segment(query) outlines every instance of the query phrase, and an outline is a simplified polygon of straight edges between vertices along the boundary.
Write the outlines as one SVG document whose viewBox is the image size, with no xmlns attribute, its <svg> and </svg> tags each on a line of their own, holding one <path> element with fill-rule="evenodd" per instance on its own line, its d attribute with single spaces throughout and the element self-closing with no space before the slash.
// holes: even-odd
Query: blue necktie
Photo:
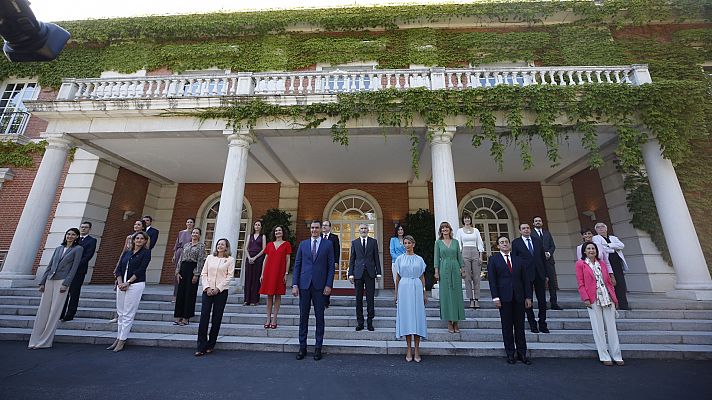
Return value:
<svg viewBox="0 0 712 400">
<path fill-rule="evenodd" d="M 316 256 L 317 250 L 317 241 L 318 240 L 314 239 L 312 245 L 311 254 L 312 252 L 312 259 L 314 260 Z"/>
<path fill-rule="evenodd" d="M 531 242 L 531 240 L 529 237 L 527 240 L 527 246 L 529 250 L 529 252 L 533 255 L 534 252 L 533 249 Z"/>
</svg>

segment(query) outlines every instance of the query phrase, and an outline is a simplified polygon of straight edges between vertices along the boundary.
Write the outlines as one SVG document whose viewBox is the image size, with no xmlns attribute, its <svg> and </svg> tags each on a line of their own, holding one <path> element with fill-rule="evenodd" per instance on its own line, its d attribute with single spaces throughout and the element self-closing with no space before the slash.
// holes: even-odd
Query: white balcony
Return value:
<svg viewBox="0 0 712 400">
<path fill-rule="evenodd" d="M 414 88 L 457 90 L 504 85 L 526 86 L 531 85 L 555 85 L 622 84 L 639 85 L 651 81 L 647 65 L 632 65 L 628 66 L 591 66 L 496 68 L 470 68 L 452 69 L 446 68 L 352 71 L 335 71 L 323 72 L 317 71 L 289 72 L 212 74 L 183 76 L 179 75 L 147 77 L 83 79 L 65 79 L 56 100 L 110 100 L 133 99 L 201 98 L 210 97 L 328 95 L 390 89 L 403 90 Z"/>
</svg>

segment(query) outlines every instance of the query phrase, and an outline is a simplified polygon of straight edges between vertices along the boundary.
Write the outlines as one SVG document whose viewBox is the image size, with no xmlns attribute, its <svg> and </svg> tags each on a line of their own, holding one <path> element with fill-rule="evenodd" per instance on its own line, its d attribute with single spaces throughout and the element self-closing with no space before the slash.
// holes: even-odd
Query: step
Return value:
<svg viewBox="0 0 712 400">
<path fill-rule="evenodd" d="M 650 344 L 712 344 L 712 332 L 694 331 L 620 331 L 619 335 L 621 343 Z M 428 328 L 429 340 L 436 341 L 471 342 L 501 342 L 501 329 L 464 329 L 458 334 L 450 334 L 446 328 Z M 221 328 L 221 333 L 226 336 L 271 337 L 293 338 L 298 336 L 298 326 L 286 326 L 280 324 L 278 329 L 265 329 L 260 325 L 224 323 Z M 591 330 L 554 330 L 549 334 L 534 334 L 526 331 L 528 342 L 565 343 L 593 343 Z M 393 340 L 394 328 L 378 328 L 373 332 L 363 331 L 357 332 L 351 327 L 337 327 L 326 325 L 325 337 L 343 339 Z M 176 326 L 169 322 L 135 321 L 131 332 L 144 333 L 185 334 L 197 335 L 197 323 L 186 326 Z M 116 325 L 105 320 L 93 319 L 76 319 L 72 321 L 60 323 L 60 328 L 66 330 L 97 331 L 116 331 Z M 9 316 L 0 320 L 0 327 L 17 328 L 31 328 L 35 318 L 30 316 Z"/>
<path fill-rule="evenodd" d="M 622 344 L 623 353 L 625 358 L 685 359 L 712 360 L 712 345 L 674 344 Z M 325 339 L 323 349 L 326 354 L 393 354 L 402 355 L 405 351 L 405 340 L 361 340 Z M 439 342 L 426 340 L 421 343 L 421 351 L 423 355 L 489 356 L 503 357 L 503 346 L 501 342 Z M 298 339 L 292 338 L 222 336 L 218 338 L 217 350 L 240 350 L 285 352 L 296 353 L 298 349 Z M 597 358 L 595 347 L 592 343 L 535 343 L 527 344 L 532 358 L 554 357 L 561 358 Z M 126 346 L 177 347 L 194 350 L 196 342 L 195 335 L 154 333 L 132 333 Z M 83 343 L 105 345 L 112 343 L 115 337 L 115 332 L 58 329 L 55 338 L 56 343 Z M 32 330 L 28 328 L 0 328 L 0 340 L 28 341 Z M 308 344 L 313 346 L 313 341 L 309 339 Z"/>
<path fill-rule="evenodd" d="M 648 330 L 703 331 L 712 331 L 712 321 L 708 320 L 680 319 L 619 319 L 617 323 L 619 331 Z M 572 329 L 590 329 L 590 323 L 588 318 L 552 318 L 547 319 L 548 327 L 553 330 Z M 251 325 L 263 325 L 265 315 L 246 313 L 225 313 L 223 319 L 224 323 L 239 323 Z M 465 329 L 486 328 L 500 328 L 500 317 L 484 317 L 482 318 L 470 318 L 460 322 L 460 327 Z M 136 315 L 135 320 L 154 321 L 165 321 L 170 322 L 174 320 L 173 313 L 169 311 L 147 310 L 139 310 Z M 114 308 L 79 309 L 77 313 L 77 318 L 92 318 L 109 320 L 113 316 Z M 329 326 L 355 327 L 357 323 L 354 316 L 333 315 L 327 310 L 325 317 Z M 0 305 L 0 319 L 4 315 L 20 315 L 33 316 L 36 312 L 36 307 L 30 306 L 12 306 Z M 374 320 L 374 326 L 380 328 L 395 328 L 395 317 L 382 317 L 376 316 Z M 286 325 L 297 326 L 299 322 L 299 315 L 280 315 L 280 325 Z M 439 317 L 426 317 L 428 327 L 446 327 L 446 321 L 442 321 Z M 310 320 L 315 320 L 312 314 Z"/>
<path fill-rule="evenodd" d="M 651 310 L 705 310 L 712 311 L 712 301 L 698 301 L 667 298 L 663 295 L 639 294 L 629 294 L 629 302 L 634 311 Z M 149 285 L 143 295 L 142 301 L 154 301 L 170 303 L 172 296 L 172 288 L 166 285 Z M 107 285 L 85 285 L 82 291 L 82 299 L 115 299 L 115 292 Z M 577 292 L 571 291 L 561 291 L 559 295 L 559 304 L 566 309 L 579 309 L 583 308 Z M 40 293 L 35 288 L 0 288 L 0 296 L 39 297 Z M 355 307 L 355 297 L 332 296 L 332 304 L 336 306 L 342 306 Z M 375 299 L 375 306 L 380 307 L 393 307 L 393 297 L 385 290 L 382 295 Z M 488 290 L 483 292 L 479 303 L 483 309 L 494 309 Z M 243 294 L 230 294 L 227 304 L 242 304 Z M 298 299 L 288 294 L 282 297 L 283 305 L 298 305 Z M 438 308 L 439 304 L 437 300 L 430 298 L 427 308 Z M 263 295 L 261 301 L 262 305 L 266 301 Z"/>
</svg>

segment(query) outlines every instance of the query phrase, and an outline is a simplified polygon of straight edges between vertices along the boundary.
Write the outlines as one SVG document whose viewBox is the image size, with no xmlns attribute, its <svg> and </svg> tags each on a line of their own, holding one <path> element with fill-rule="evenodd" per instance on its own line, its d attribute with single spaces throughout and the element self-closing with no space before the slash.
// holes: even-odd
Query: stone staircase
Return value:
<svg viewBox="0 0 712 400">
<path fill-rule="evenodd" d="M 712 302 L 677 300 L 659 296 L 631 294 L 629 300 L 633 311 L 620 311 L 618 328 L 625 358 L 712 359 Z M 240 294 L 231 294 L 224 317 L 217 348 L 237 350 L 296 352 L 298 348 L 298 300 L 290 295 L 284 296 L 277 329 L 263 329 L 265 306 L 242 306 Z M 386 290 L 376 300 L 375 332 L 355 331 L 355 298 L 332 296 L 332 305 L 326 312 L 325 353 L 404 354 L 405 341 L 394 338 L 395 310 L 392 298 Z M 447 331 L 447 323 L 440 320 L 437 300 L 430 300 L 426 308 L 429 340 L 422 342 L 423 354 L 434 355 L 503 356 L 499 314 L 487 297 L 481 301 L 482 309 L 466 311 L 467 320 L 460 323 L 462 333 L 452 334 Z M 527 331 L 527 342 L 532 357 L 558 357 L 597 358 L 587 312 L 574 292 L 563 292 L 559 296 L 563 311 L 548 311 L 549 334 L 533 334 Z M 170 301 L 172 286 L 149 286 L 144 293 L 129 340 L 128 345 L 195 348 L 198 317 L 188 326 L 173 326 L 173 305 Z M 89 285 L 83 289 L 77 316 L 73 321 L 60 323 L 55 342 L 109 344 L 115 339 L 116 325 L 108 323 L 115 306 L 115 295 L 109 286 Z M 40 296 L 35 288 L 0 289 L 0 340 L 28 341 Z M 314 324 L 312 316 L 309 344 L 313 344 Z"/>
</svg>

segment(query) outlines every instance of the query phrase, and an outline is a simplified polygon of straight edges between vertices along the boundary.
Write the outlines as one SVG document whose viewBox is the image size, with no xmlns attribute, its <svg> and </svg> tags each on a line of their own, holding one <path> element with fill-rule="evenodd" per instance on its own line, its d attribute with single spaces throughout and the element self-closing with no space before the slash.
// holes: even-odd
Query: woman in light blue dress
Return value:
<svg viewBox="0 0 712 400">
<path fill-rule="evenodd" d="M 395 229 L 395 234 L 390 240 L 390 244 L 389 244 L 392 266 L 392 275 L 395 284 L 396 275 L 395 268 L 395 263 L 397 259 L 400 255 L 405 254 L 405 248 L 403 244 L 405 234 L 402 225 L 398 224 Z"/>
<path fill-rule="evenodd" d="M 427 296 L 425 292 L 425 281 L 424 274 L 426 267 L 424 260 L 414 253 L 415 240 L 409 235 L 405 235 L 403 242 L 406 252 L 395 261 L 396 279 L 395 301 L 397 306 L 396 325 L 396 338 L 406 336 L 407 347 L 406 362 L 414 360 L 419 363 L 421 359 L 419 350 L 420 338 L 427 338 L 427 325 L 425 313 L 425 304 L 427 304 Z M 411 342 L 414 342 L 414 350 L 411 351 Z"/>
</svg>

